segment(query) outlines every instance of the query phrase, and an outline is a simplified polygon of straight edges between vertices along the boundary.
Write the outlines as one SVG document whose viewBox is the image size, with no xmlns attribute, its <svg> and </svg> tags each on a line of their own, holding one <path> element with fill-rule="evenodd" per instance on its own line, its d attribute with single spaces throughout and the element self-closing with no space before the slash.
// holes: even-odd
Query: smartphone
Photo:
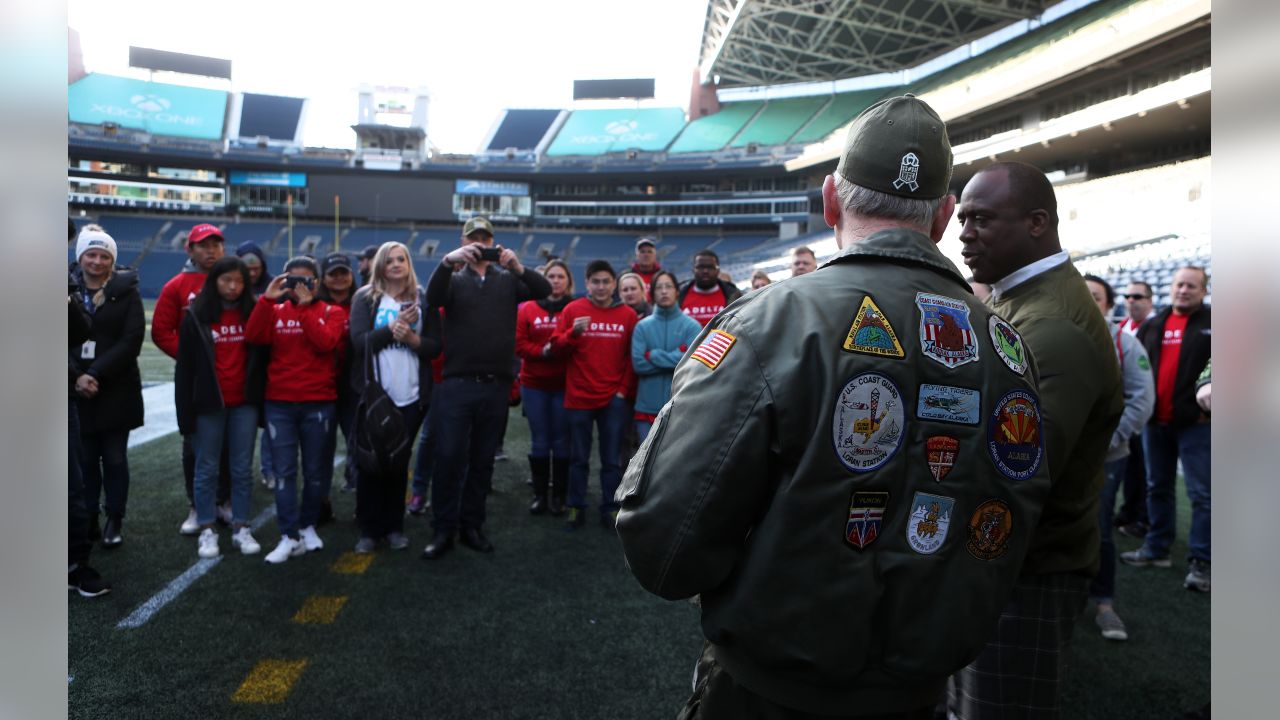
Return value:
<svg viewBox="0 0 1280 720">
<path fill-rule="evenodd" d="M 406 312 L 417 304 L 416 301 L 408 301 L 404 302 L 401 302 L 399 308 L 399 312 L 402 313 Z"/>
<path fill-rule="evenodd" d="M 315 280 L 312 277 L 299 275 L 290 275 L 286 277 L 284 284 L 284 289 L 291 289 L 299 284 L 303 284 L 309 289 L 314 289 Z"/>
<path fill-rule="evenodd" d="M 480 256 L 480 260 L 494 262 L 499 262 L 501 255 L 501 248 L 495 247 L 483 247 L 479 249 Z"/>
</svg>

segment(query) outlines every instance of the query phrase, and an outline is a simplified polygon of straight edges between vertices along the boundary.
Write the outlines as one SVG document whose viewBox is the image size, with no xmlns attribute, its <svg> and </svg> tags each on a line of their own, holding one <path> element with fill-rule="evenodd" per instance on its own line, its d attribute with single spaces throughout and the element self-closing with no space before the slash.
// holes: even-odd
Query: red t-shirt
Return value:
<svg viewBox="0 0 1280 720">
<path fill-rule="evenodd" d="M 1174 394 L 1178 364 L 1183 336 L 1189 316 L 1180 314 L 1175 311 L 1166 319 L 1163 331 L 1161 351 L 1156 384 L 1157 396 L 1155 418 L 1158 423 L 1170 423 L 1174 418 Z"/>
<path fill-rule="evenodd" d="M 631 337 L 638 318 L 632 308 L 620 303 L 608 308 L 597 307 L 587 298 L 579 298 L 566 306 L 557 319 L 557 331 L 552 340 L 554 353 L 568 355 L 565 383 L 565 407 L 569 409 L 596 409 L 606 406 L 616 394 L 630 395 L 633 391 L 635 374 L 631 361 Z M 586 316 L 592 318 L 587 330 L 575 338 L 571 332 L 575 317 Z"/>
<path fill-rule="evenodd" d="M 713 290 L 703 291 L 695 285 L 691 286 L 681 306 L 684 313 L 697 321 L 704 327 L 725 307 L 725 294 L 718 283 Z"/>
<path fill-rule="evenodd" d="M 516 324 L 516 351 L 522 362 L 519 383 L 531 389 L 550 392 L 562 391 L 565 385 L 566 359 L 555 355 L 547 357 L 542 356 L 542 349 L 546 343 L 550 342 L 557 329 L 557 315 L 547 311 L 535 301 L 527 301 L 519 306 Z"/>
<path fill-rule="evenodd" d="M 244 321 L 240 314 L 239 308 L 230 308 L 224 310 L 218 322 L 211 328 L 215 359 L 215 371 L 225 408 L 236 407 L 244 403 L 245 395 L 247 352 Z"/>
</svg>

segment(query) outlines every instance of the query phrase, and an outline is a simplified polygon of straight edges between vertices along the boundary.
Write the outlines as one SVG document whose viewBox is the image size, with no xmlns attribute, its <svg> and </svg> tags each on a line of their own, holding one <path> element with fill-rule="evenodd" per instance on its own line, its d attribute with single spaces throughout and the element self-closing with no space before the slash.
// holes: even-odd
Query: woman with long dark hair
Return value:
<svg viewBox="0 0 1280 720">
<path fill-rule="evenodd" d="M 551 353 L 550 340 L 555 331 L 558 315 L 573 298 L 573 279 L 567 265 L 561 260 L 551 260 L 545 267 L 542 273 L 552 287 L 551 293 L 546 299 L 524 302 L 518 310 L 516 329 L 516 351 L 523 361 L 519 378 L 525 416 L 530 428 L 531 446 L 528 458 L 534 493 L 529 509 L 531 514 L 542 514 L 548 511 L 555 516 L 563 515 L 569 467 L 569 441 L 567 419 L 564 403 L 566 360 Z"/>
<path fill-rule="evenodd" d="M 232 545 L 248 556 L 261 551 L 248 526 L 251 502 L 253 451 L 263 393 L 262 350 L 246 343 L 245 326 L 255 306 L 247 267 L 239 257 L 227 256 L 215 262 L 206 277 L 202 291 L 191 301 L 180 326 L 175 372 L 175 398 L 180 432 L 191 436 L 196 458 L 193 492 L 199 530 L 198 555 L 204 559 L 220 555 L 219 540 L 215 525 L 215 502 L 222 450 L 226 445 L 231 484 Z"/>
<path fill-rule="evenodd" d="M 429 406 L 432 383 L 431 359 L 442 351 L 439 310 L 426 304 L 425 287 L 419 286 L 407 247 L 399 242 L 386 242 L 378 249 L 372 261 L 370 283 L 358 291 L 351 305 L 350 334 L 352 346 L 351 378 L 353 391 L 358 395 L 364 391 L 366 383 L 366 352 L 371 354 L 374 375 L 367 378 L 367 382 L 378 382 L 398 409 L 404 421 L 406 437 L 412 440 L 416 435 Z M 361 534 L 354 550 L 359 553 L 372 553 L 378 540 L 385 538 L 391 550 L 404 550 L 410 542 L 403 533 L 409 456 L 396 459 L 394 466 L 375 473 L 360 471 L 357 487 L 357 518 Z"/>
<path fill-rule="evenodd" d="M 273 471 L 277 481 L 275 496 L 281 541 L 264 559 L 271 564 L 282 563 L 291 557 L 322 549 L 324 545 L 315 528 L 332 479 L 332 461 L 326 459 L 330 444 L 329 435 L 336 422 L 337 372 L 347 314 L 341 307 L 316 299 L 318 270 L 313 259 L 301 256 L 289 259 L 282 274 L 273 279 L 255 305 L 245 332 L 250 342 L 270 346 L 264 407 L 267 430 L 271 438 Z M 300 507 L 298 503 L 297 475 L 300 449 L 304 480 Z"/>
<path fill-rule="evenodd" d="M 76 245 L 77 263 L 70 274 L 77 298 L 91 320 L 90 338 L 72 349 L 70 360 L 77 375 L 75 381 L 81 438 L 81 462 L 85 505 L 89 513 L 91 538 L 97 534 L 100 496 L 105 494 L 106 521 L 101 533 L 103 547 L 112 548 L 122 544 L 122 522 L 126 509 L 130 480 L 127 447 L 129 431 L 142 425 L 144 416 L 140 375 L 137 361 L 145 332 L 145 320 L 136 271 L 116 264 L 117 251 L 115 241 L 105 232 L 86 228 L 78 237 Z"/>
</svg>

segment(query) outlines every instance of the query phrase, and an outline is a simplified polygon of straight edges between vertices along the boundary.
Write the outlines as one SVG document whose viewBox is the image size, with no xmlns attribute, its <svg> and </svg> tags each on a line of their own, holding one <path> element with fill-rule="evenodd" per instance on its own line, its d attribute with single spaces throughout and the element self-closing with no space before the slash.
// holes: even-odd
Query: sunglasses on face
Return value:
<svg viewBox="0 0 1280 720">
<path fill-rule="evenodd" d="M 1123 297 L 1129 300 L 1137 300 L 1146 299 L 1150 297 L 1150 296 L 1139 294 L 1127 294 L 1123 296 Z"/>
</svg>

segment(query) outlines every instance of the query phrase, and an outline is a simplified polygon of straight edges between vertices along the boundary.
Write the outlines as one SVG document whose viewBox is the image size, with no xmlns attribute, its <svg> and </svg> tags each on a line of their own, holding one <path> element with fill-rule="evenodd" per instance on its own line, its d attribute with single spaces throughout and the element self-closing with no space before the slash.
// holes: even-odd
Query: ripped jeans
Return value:
<svg viewBox="0 0 1280 720">
<path fill-rule="evenodd" d="M 328 450 L 329 438 L 336 422 L 335 402 L 289 402 L 267 401 L 265 405 L 266 433 L 269 438 L 273 471 L 277 481 L 275 495 L 278 527 L 282 535 L 297 539 L 301 528 L 315 526 L 323 499 L 329 495 L 333 469 Z M 297 461 L 301 447 L 303 486 L 301 506 L 299 510 L 297 486 Z"/>
</svg>

